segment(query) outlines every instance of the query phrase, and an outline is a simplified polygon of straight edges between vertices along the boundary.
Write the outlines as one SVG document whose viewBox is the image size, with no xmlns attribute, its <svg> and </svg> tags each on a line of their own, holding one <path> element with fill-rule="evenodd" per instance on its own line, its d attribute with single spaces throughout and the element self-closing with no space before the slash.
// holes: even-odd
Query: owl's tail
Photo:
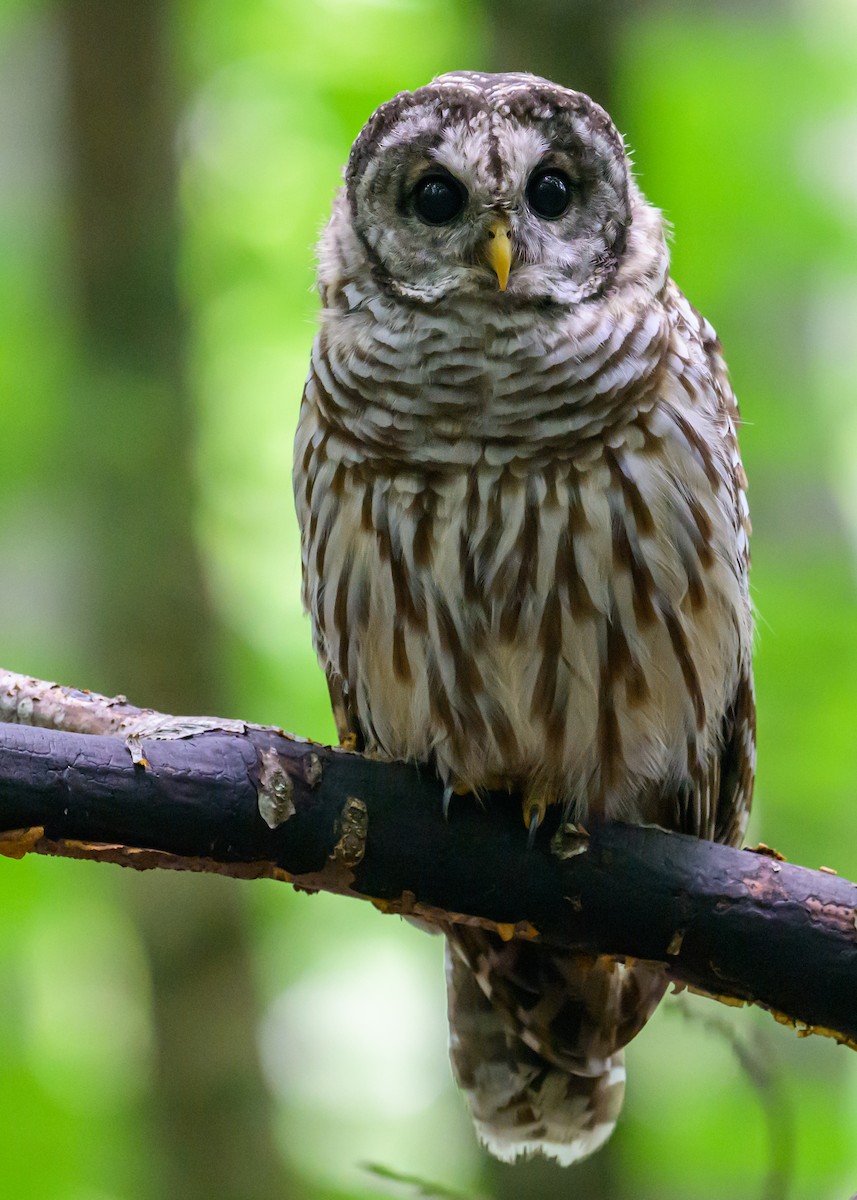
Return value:
<svg viewBox="0 0 857 1200">
<path fill-rule="evenodd" d="M 625 1081 L 623 1046 L 636 1034 L 655 1009 L 668 984 L 658 969 L 636 965 L 627 969 L 609 958 L 587 959 L 557 953 L 521 940 L 505 942 L 485 931 L 459 926 L 449 932 L 447 957 L 451 1060 L 456 1079 L 467 1098 L 479 1137 L 491 1153 L 507 1163 L 538 1152 L 566 1166 L 596 1151 L 611 1135 L 622 1105 Z"/>
</svg>

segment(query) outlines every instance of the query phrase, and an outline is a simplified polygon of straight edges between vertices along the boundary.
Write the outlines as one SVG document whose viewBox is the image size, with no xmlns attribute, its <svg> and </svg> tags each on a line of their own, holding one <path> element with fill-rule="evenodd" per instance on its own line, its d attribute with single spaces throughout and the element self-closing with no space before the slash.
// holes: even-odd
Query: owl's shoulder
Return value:
<svg viewBox="0 0 857 1200">
<path fill-rule="evenodd" d="M 719 411 L 723 412 L 736 426 L 740 423 L 738 407 L 721 341 L 711 322 L 699 311 L 671 279 L 665 289 L 663 303 L 669 326 L 669 350 L 672 365 L 678 375 L 698 384 Z"/>
<path fill-rule="evenodd" d="M 738 436 L 741 423 L 739 410 L 720 340 L 711 323 L 699 312 L 674 283 L 670 282 L 665 292 L 664 305 L 670 328 L 666 379 L 654 422 L 668 444 L 675 447 L 678 459 L 701 468 L 715 495 L 721 496 L 732 523 L 743 571 L 749 566 L 748 540 L 751 528 L 746 495 L 747 481 L 741 458 Z"/>
</svg>

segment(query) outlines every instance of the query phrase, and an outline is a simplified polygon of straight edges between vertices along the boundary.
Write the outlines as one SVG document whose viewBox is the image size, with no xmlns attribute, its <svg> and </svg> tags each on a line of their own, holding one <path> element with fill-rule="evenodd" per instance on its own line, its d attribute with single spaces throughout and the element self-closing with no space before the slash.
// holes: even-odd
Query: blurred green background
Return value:
<svg viewBox="0 0 857 1200">
<path fill-rule="evenodd" d="M 758 612 L 759 778 L 752 832 L 796 861 L 857 877 L 857 14 L 854 0 L 675 0 L 65 0 L 1 0 L 0 34 L 0 661 L 4 667 L 112 693 L 161 709 L 241 715 L 329 741 L 334 731 L 299 601 L 299 557 L 290 481 L 291 443 L 314 324 L 313 248 L 353 137 L 378 102 L 454 67 L 533 69 L 590 92 L 611 110 L 633 149 L 643 188 L 674 224 L 674 276 L 721 333 L 746 421 L 742 434 L 755 525 L 753 587 Z M 821 1038 L 802 1041 L 761 1013 L 734 1012 L 692 997 L 666 1003 L 630 1051 L 626 1110 L 610 1147 L 579 1169 L 498 1168 L 479 1152 L 447 1066 L 442 943 L 356 903 L 295 894 L 282 884 L 125 873 L 113 867 L 34 859 L 0 862 L 0 1195 L 48 1200 L 416 1196 L 418 1187 L 368 1173 L 367 1162 L 472 1196 L 647 1200 L 845 1200 L 857 1190 L 857 1056 Z"/>
</svg>

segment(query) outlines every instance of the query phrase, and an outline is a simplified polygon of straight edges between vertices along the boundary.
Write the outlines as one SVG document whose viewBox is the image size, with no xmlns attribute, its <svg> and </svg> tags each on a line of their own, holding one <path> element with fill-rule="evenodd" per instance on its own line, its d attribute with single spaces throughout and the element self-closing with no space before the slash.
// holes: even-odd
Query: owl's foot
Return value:
<svg viewBox="0 0 857 1200">
<path fill-rule="evenodd" d="M 348 732 L 340 738 L 340 748 L 350 752 L 356 752 L 358 749 L 358 740 L 357 735 L 353 732 Z"/>
<path fill-rule="evenodd" d="M 469 787 L 460 781 L 455 781 L 446 785 L 444 789 L 442 806 L 444 819 L 448 821 L 449 817 L 449 808 L 453 795 L 463 796 L 468 794 L 472 791 Z"/>
<path fill-rule="evenodd" d="M 550 794 L 542 791 L 525 792 L 522 804 L 524 822 L 528 830 L 528 847 L 532 847 L 539 826 L 543 823 L 548 807 L 555 799 Z"/>
</svg>

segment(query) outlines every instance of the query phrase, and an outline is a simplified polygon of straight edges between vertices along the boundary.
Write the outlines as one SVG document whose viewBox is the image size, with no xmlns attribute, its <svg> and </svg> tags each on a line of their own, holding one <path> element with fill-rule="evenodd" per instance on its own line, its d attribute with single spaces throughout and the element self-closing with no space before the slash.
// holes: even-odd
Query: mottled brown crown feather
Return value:
<svg viewBox="0 0 857 1200">
<path fill-rule="evenodd" d="M 458 71 L 443 74 L 413 91 L 403 91 L 379 106 L 366 123 L 353 144 L 346 169 L 345 180 L 351 196 L 354 181 L 361 175 L 368 160 L 384 137 L 408 109 L 431 103 L 442 103 L 452 120 L 457 117 L 466 119 L 479 111 L 493 111 L 501 104 L 506 106 L 509 115 L 521 118 L 528 117 L 537 105 L 549 110 L 564 111 L 587 117 L 603 136 L 611 142 L 618 157 L 625 154 L 624 142 L 608 113 L 585 93 L 566 88 L 541 77 L 524 73 L 486 73 L 471 71 Z"/>
</svg>

